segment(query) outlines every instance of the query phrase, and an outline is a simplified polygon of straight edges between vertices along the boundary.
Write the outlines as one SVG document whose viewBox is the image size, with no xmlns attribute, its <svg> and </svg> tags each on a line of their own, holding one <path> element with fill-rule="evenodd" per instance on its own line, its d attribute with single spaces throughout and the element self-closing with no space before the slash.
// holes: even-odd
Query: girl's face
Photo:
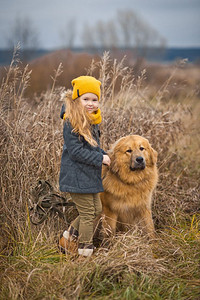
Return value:
<svg viewBox="0 0 200 300">
<path fill-rule="evenodd" d="M 99 103 L 97 95 L 96 95 L 92 93 L 86 93 L 80 96 L 80 100 L 83 106 L 84 106 L 88 113 L 92 113 L 98 110 L 99 106 Z"/>
</svg>

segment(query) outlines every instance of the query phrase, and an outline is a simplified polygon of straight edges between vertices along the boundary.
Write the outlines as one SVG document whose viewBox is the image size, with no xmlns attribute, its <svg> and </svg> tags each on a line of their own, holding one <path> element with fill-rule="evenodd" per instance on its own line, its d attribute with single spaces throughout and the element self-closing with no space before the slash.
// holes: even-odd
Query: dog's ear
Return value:
<svg viewBox="0 0 200 300">
<path fill-rule="evenodd" d="M 110 157 L 111 163 L 109 167 L 110 169 L 113 173 L 117 173 L 119 170 L 118 166 L 117 165 L 117 161 L 114 148 L 112 148 L 112 149 L 108 151 L 108 156 Z"/>
<path fill-rule="evenodd" d="M 155 165 L 157 162 L 157 158 L 158 154 L 156 150 L 154 150 L 150 145 L 150 157 L 152 165 Z"/>
</svg>

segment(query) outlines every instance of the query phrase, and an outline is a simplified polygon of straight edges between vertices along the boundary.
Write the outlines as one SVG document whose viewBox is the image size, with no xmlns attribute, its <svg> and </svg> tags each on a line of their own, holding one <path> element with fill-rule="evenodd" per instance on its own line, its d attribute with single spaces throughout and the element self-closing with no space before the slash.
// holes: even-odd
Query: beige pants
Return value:
<svg viewBox="0 0 200 300">
<path fill-rule="evenodd" d="M 70 193 L 72 200 L 76 205 L 79 215 L 71 224 L 79 233 L 79 242 L 81 243 L 90 244 L 94 243 L 91 241 L 93 240 L 94 220 L 102 211 L 102 206 L 99 194 L 86 194 Z"/>
</svg>

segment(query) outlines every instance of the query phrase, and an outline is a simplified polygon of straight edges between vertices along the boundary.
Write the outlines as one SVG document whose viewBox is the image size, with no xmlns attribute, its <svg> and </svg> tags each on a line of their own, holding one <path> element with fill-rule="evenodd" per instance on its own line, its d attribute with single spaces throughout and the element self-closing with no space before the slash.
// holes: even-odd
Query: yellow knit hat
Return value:
<svg viewBox="0 0 200 300">
<path fill-rule="evenodd" d="M 72 98 L 73 99 L 75 99 L 86 93 L 92 93 L 97 95 L 99 101 L 100 97 L 100 92 L 101 94 L 100 88 L 101 82 L 95 78 L 91 76 L 81 76 L 72 80 L 73 91 Z"/>
</svg>

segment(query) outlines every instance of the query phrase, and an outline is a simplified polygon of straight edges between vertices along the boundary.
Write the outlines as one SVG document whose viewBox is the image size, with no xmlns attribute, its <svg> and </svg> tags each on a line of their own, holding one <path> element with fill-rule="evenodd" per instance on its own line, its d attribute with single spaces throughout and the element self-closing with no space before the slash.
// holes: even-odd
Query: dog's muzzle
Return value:
<svg viewBox="0 0 200 300">
<path fill-rule="evenodd" d="M 141 156 L 137 156 L 133 162 L 130 167 L 131 171 L 140 170 L 146 169 L 145 168 L 146 164 L 145 163 L 145 159 Z"/>
</svg>

